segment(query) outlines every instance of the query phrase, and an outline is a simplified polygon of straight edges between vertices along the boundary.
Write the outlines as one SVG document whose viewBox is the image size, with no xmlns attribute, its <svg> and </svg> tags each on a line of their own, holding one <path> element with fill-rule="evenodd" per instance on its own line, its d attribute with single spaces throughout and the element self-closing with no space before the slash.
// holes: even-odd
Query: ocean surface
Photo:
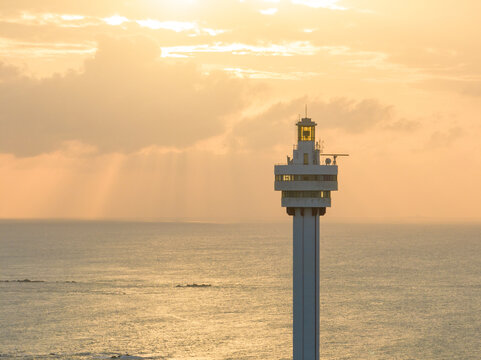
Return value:
<svg viewBox="0 0 481 360">
<path fill-rule="evenodd" d="M 235 225 L 180 223 L 66 222 L 4 222 L 0 223 L 0 359 L 169 359 L 292 359 L 292 235 L 291 224 Z M 481 225 L 364 225 L 323 223 L 321 227 L 321 359 L 481 359 Z"/>
</svg>

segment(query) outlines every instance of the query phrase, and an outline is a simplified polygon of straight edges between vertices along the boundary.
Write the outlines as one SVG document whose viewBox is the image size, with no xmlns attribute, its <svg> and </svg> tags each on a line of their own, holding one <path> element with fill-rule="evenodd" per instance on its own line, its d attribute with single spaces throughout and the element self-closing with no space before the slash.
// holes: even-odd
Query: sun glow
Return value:
<svg viewBox="0 0 481 360">
<path fill-rule="evenodd" d="M 109 25 L 115 26 L 123 24 L 125 22 L 129 22 L 129 19 L 123 16 L 115 15 L 113 15 L 113 16 L 101 19 Z"/>
<path fill-rule="evenodd" d="M 273 15 L 277 13 L 278 9 L 276 8 L 270 8 L 266 9 L 261 9 L 259 12 L 264 15 Z"/>
</svg>

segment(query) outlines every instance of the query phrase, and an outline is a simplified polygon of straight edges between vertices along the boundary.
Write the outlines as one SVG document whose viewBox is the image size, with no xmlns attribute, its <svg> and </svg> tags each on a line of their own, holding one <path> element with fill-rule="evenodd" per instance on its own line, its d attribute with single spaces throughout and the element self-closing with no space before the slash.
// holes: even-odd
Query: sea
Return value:
<svg viewBox="0 0 481 360">
<path fill-rule="evenodd" d="M 237 224 L 71 221 L 0 221 L 0 359 L 292 359 L 292 224 L 288 221 L 278 224 Z M 481 359 L 481 224 L 341 224 L 321 221 L 320 332 L 320 359 Z"/>
</svg>

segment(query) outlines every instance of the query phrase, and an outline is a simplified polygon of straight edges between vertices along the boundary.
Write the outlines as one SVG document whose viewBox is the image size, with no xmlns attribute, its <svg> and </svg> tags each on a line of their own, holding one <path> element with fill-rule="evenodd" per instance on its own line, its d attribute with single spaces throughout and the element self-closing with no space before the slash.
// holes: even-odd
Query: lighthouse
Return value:
<svg viewBox="0 0 481 360">
<path fill-rule="evenodd" d="M 287 164 L 275 165 L 275 190 L 282 192 L 281 206 L 286 208 L 287 214 L 293 217 L 293 360 L 319 360 L 319 275 L 320 271 L 319 256 L 319 220 L 326 212 L 326 208 L 331 206 L 331 192 L 338 190 L 338 167 L 336 161 L 338 156 L 347 156 L 347 154 L 323 154 L 320 144 L 315 137 L 316 123 L 306 116 L 296 123 L 298 144 L 294 146 L 292 158 L 287 155 Z"/>
</svg>

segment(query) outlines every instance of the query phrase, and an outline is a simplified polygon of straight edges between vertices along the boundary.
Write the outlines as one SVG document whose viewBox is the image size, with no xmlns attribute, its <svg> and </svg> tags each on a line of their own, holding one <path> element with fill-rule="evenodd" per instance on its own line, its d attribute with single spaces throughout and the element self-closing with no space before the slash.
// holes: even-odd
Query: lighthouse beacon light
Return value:
<svg viewBox="0 0 481 360">
<path fill-rule="evenodd" d="M 347 154 L 323 154 L 321 143 L 315 141 L 316 123 L 306 116 L 296 123 L 298 143 L 294 147 L 292 158 L 287 156 L 287 164 L 275 165 L 274 169 L 275 177 L 275 190 L 281 191 L 281 206 L 286 208 L 287 214 L 293 216 L 293 360 L 319 360 L 319 220 L 326 212 L 326 208 L 331 206 L 331 191 L 338 191 L 338 175 L 337 156 L 347 156 Z M 326 159 L 321 164 L 321 158 Z"/>
</svg>

